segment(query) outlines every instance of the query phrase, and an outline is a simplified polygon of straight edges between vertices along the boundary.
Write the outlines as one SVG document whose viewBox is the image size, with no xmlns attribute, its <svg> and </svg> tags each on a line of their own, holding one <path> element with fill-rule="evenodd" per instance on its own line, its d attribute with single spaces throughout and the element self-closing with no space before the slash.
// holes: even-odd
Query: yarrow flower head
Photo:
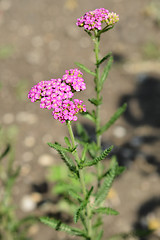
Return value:
<svg viewBox="0 0 160 240">
<path fill-rule="evenodd" d="M 66 70 L 66 74 L 64 75 L 63 75 L 62 79 L 52 79 L 48 81 L 42 81 L 37 84 L 31 88 L 29 92 L 28 97 L 31 101 L 32 102 L 40 101 L 40 108 L 53 109 L 52 115 L 53 115 L 55 119 L 57 119 L 63 123 L 64 122 L 68 120 L 71 121 L 75 121 L 78 119 L 75 115 L 79 112 L 87 111 L 86 110 L 85 105 L 82 105 L 83 101 L 76 99 L 72 100 L 73 95 L 74 97 L 74 92 L 79 91 L 85 90 L 86 86 L 82 77 L 83 74 L 77 69 L 69 69 L 71 70 Z"/>
<path fill-rule="evenodd" d="M 82 79 L 83 73 L 81 73 L 81 71 L 77 69 L 72 69 L 64 71 L 67 73 L 64 76 L 63 74 L 62 80 L 66 81 L 66 83 L 70 85 L 75 91 L 85 90 L 86 88 L 86 86 L 84 82 L 84 81 L 83 77 Z"/>
<path fill-rule="evenodd" d="M 85 13 L 84 16 L 81 17 L 77 19 L 77 26 L 82 27 L 84 27 L 85 30 L 90 31 L 99 30 L 99 31 L 103 29 L 102 24 L 105 23 L 106 25 L 104 27 L 112 26 L 117 22 L 119 21 L 119 15 L 115 14 L 117 13 L 110 12 L 106 9 L 104 8 L 100 8 L 98 9 L 93 10 L 95 11 L 90 11 Z"/>
</svg>

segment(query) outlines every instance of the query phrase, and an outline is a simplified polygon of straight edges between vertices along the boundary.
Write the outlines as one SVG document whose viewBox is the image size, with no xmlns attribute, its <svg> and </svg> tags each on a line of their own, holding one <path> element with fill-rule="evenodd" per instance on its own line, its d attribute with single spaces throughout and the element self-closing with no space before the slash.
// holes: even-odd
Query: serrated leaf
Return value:
<svg viewBox="0 0 160 240">
<path fill-rule="evenodd" d="M 89 198 L 93 190 L 93 185 L 90 190 L 88 192 L 86 196 L 84 201 L 80 204 L 80 206 L 76 211 L 74 218 L 75 223 L 77 223 L 77 222 L 79 218 L 81 213 L 86 206 L 87 206 Z"/>
<path fill-rule="evenodd" d="M 82 202 L 82 200 L 81 196 L 77 194 L 77 192 L 72 189 L 69 189 L 68 192 L 71 197 L 79 201 L 80 202 Z"/>
<path fill-rule="evenodd" d="M 101 90 L 106 79 L 108 75 L 110 69 L 113 61 L 113 57 L 111 55 L 104 69 L 100 79 L 100 90 Z"/>
<path fill-rule="evenodd" d="M 102 96 L 101 99 L 99 101 L 96 99 L 95 98 L 89 99 L 87 100 L 96 106 L 98 106 L 102 104 Z"/>
<path fill-rule="evenodd" d="M 90 161 L 86 162 L 82 164 L 82 167 L 86 167 L 95 165 L 100 161 L 104 160 L 109 153 L 110 153 L 113 148 L 113 146 L 110 146 L 110 147 L 104 150 L 101 154 L 101 155 Z"/>
<path fill-rule="evenodd" d="M 100 213 L 108 215 L 118 215 L 119 213 L 119 212 L 109 207 L 103 207 L 99 208 L 95 209 L 94 208 L 93 213 Z"/>
<path fill-rule="evenodd" d="M 96 76 L 96 74 L 82 64 L 78 63 L 79 62 L 75 62 L 76 65 L 83 70 L 88 73 L 94 76 Z"/>
<path fill-rule="evenodd" d="M 70 226 L 65 224 L 58 220 L 53 219 L 46 217 L 40 217 L 40 221 L 45 224 L 54 229 L 58 231 L 62 231 L 66 232 L 71 235 L 78 236 L 86 237 L 86 238 L 88 237 L 85 232 L 84 232 L 81 230 L 77 228 L 70 227 Z"/>
<path fill-rule="evenodd" d="M 78 172 L 75 165 L 72 160 L 72 159 L 68 157 L 66 153 L 60 150 L 58 150 L 58 152 L 61 158 L 64 162 L 71 172 L 73 172 L 77 174 L 77 177 L 78 175 L 79 177 Z"/>
<path fill-rule="evenodd" d="M 99 61 L 97 65 L 99 66 L 101 64 L 111 56 L 112 54 L 110 51 L 108 54 Z"/>
<path fill-rule="evenodd" d="M 59 151 L 70 152 L 74 152 L 77 147 L 77 145 L 73 148 L 66 148 L 62 147 L 59 143 L 55 142 L 56 143 L 46 143 L 52 148 L 53 148 L 58 151 L 61 150 Z"/>
<path fill-rule="evenodd" d="M 108 130 L 109 127 L 113 124 L 114 124 L 114 123 L 122 114 L 126 109 L 127 108 L 127 104 L 125 102 L 114 114 L 106 124 L 102 127 L 101 128 L 97 133 L 100 135 L 101 135 L 107 130 Z"/>
<path fill-rule="evenodd" d="M 95 201 L 95 205 L 97 206 L 104 201 L 112 185 L 114 178 L 115 180 L 116 174 L 116 169 L 118 164 L 116 160 L 114 163 L 114 164 L 104 179 L 104 181 L 98 191 L 96 195 Z"/>
<path fill-rule="evenodd" d="M 68 151 L 69 151 L 68 148 L 65 148 L 60 145 L 61 144 L 55 143 L 47 143 L 50 147 L 56 149 L 54 150 Z"/>
</svg>

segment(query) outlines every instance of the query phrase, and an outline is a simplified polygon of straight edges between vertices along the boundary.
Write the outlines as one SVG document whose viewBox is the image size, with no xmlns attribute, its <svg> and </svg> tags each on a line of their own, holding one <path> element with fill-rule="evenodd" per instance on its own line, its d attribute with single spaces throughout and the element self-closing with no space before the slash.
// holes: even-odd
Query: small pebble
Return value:
<svg viewBox="0 0 160 240">
<path fill-rule="evenodd" d="M 9 124 L 13 123 L 14 119 L 14 115 L 11 113 L 6 113 L 3 117 L 3 121 L 5 124 Z"/>
<path fill-rule="evenodd" d="M 25 164 L 25 165 L 21 167 L 21 171 L 20 172 L 21 176 L 26 176 L 30 173 L 31 169 L 31 166 L 27 164 Z"/>
<path fill-rule="evenodd" d="M 39 193 L 35 192 L 31 194 L 31 196 L 32 200 L 36 203 L 40 202 L 42 199 L 42 195 Z"/>
<path fill-rule="evenodd" d="M 127 132 L 125 128 L 121 126 L 116 126 L 113 131 L 113 135 L 118 138 L 123 138 L 126 134 Z"/>
<path fill-rule="evenodd" d="M 35 138 L 32 136 L 27 136 L 24 140 L 24 145 L 27 147 L 33 147 L 35 143 Z"/>
<path fill-rule="evenodd" d="M 36 226 L 35 224 L 31 226 L 28 231 L 28 235 L 31 236 L 32 236 L 38 233 L 39 231 L 39 227 L 36 223 Z"/>
<path fill-rule="evenodd" d="M 27 212 L 33 211 L 36 207 L 36 201 L 35 203 L 30 195 L 27 195 L 23 197 L 21 201 L 20 208 L 21 206 L 22 211 Z"/>
<path fill-rule="evenodd" d="M 54 162 L 54 161 L 53 157 L 47 154 L 43 154 L 45 155 L 41 155 L 38 160 L 38 163 L 43 166 L 49 166 L 53 164 Z"/>
</svg>

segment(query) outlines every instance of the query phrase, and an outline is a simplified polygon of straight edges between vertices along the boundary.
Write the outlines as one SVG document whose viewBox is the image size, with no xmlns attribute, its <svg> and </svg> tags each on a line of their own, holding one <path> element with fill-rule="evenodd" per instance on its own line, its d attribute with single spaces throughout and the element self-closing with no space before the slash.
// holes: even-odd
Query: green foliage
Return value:
<svg viewBox="0 0 160 240">
<path fill-rule="evenodd" d="M 77 223 L 81 213 L 85 208 L 89 202 L 89 198 L 93 190 L 93 185 L 90 190 L 88 192 L 83 202 L 81 202 L 80 206 L 76 211 L 74 218 L 75 223 Z"/>
<path fill-rule="evenodd" d="M 87 144 L 90 140 L 90 139 L 87 132 L 83 126 L 82 124 L 78 123 L 76 126 L 76 128 L 78 135 L 82 141 L 86 143 L 87 141 Z"/>
<path fill-rule="evenodd" d="M 118 164 L 116 160 L 115 159 L 112 163 L 112 165 L 110 170 L 107 174 L 104 179 L 104 181 L 101 186 L 98 190 L 97 194 L 96 195 L 95 202 L 95 206 L 99 206 L 105 199 L 112 185 L 114 178 L 115 180 L 116 175 L 116 171 Z"/>
<path fill-rule="evenodd" d="M 80 114 L 85 117 L 95 123 L 96 123 L 96 117 L 95 112 L 93 109 L 92 113 L 88 112 L 89 111 L 83 112 Z"/>
<path fill-rule="evenodd" d="M 102 96 L 100 100 L 95 99 L 95 98 L 89 99 L 87 100 L 93 104 L 93 105 L 98 106 L 102 104 Z"/>
<path fill-rule="evenodd" d="M 94 215 L 96 213 L 100 213 L 108 215 L 117 215 L 120 213 L 115 210 L 109 207 L 102 207 L 100 208 L 94 209 L 93 211 Z"/>
<path fill-rule="evenodd" d="M 43 223 L 58 231 L 62 231 L 66 232 L 71 235 L 84 237 L 88 238 L 87 234 L 81 230 L 77 228 L 70 227 L 70 226 L 65 224 L 58 220 L 47 218 L 49 217 L 42 217 L 41 216 L 40 221 Z"/>
<path fill-rule="evenodd" d="M 77 62 L 75 62 L 76 65 L 83 70 L 88 73 L 94 76 L 95 76 L 95 73 L 90 70 L 82 64 L 81 64 Z"/>
<path fill-rule="evenodd" d="M 56 143 L 46 143 L 52 148 L 53 148 L 58 151 L 68 152 L 72 152 L 75 151 L 75 150 L 77 146 L 74 148 L 66 148 L 62 147 L 59 143 L 55 142 Z"/>
<path fill-rule="evenodd" d="M 10 141 L 6 134 L 4 139 L 3 137 L 3 133 L 4 135 L 5 131 L 1 131 L 0 134 L 0 145 L 2 145 L 1 139 L 3 142 L 5 146 L 6 143 L 6 145 L 0 154 L 0 180 L 2 193 L 0 196 L 0 203 L 1 201 L 0 208 L 0 239 L 3 240 L 18 240 L 30 240 L 27 236 L 27 231 L 30 226 L 37 221 L 37 218 L 29 216 L 25 218 L 18 220 L 16 216 L 15 207 L 13 203 L 12 196 L 13 187 L 20 172 L 20 167 L 15 168 L 15 163 L 14 165 L 15 158 L 14 151 L 13 147 L 11 143 L 11 139 L 13 141 L 12 137 L 10 135 Z M 3 164 L 3 159 L 5 162 L 5 164 Z"/>
<path fill-rule="evenodd" d="M 111 58 L 112 53 L 110 52 L 98 62 L 97 65 L 98 66 L 108 59 L 110 56 Z"/>
<path fill-rule="evenodd" d="M 100 83 L 100 87 L 99 91 L 101 91 L 103 87 L 103 85 L 105 81 L 106 80 L 110 69 L 113 61 L 113 57 L 111 56 L 110 56 L 108 61 L 105 67 L 101 76 Z"/>
<path fill-rule="evenodd" d="M 72 159 L 69 157 L 68 156 L 66 153 L 66 151 L 72 152 L 76 149 L 74 148 L 75 149 L 71 148 L 67 148 L 67 149 L 63 147 L 59 144 L 58 143 L 52 144 L 53 143 L 48 143 L 49 146 L 55 149 L 56 149 L 59 154 L 61 158 L 64 162 L 70 171 L 78 176 L 78 172 L 74 163 Z M 69 143 L 66 137 L 65 141 L 66 140 L 68 144 L 69 144 Z"/>
<path fill-rule="evenodd" d="M 97 134 L 102 135 L 105 131 L 109 129 L 109 127 L 113 125 L 115 122 L 122 114 L 126 109 L 127 108 L 127 104 L 125 102 L 114 114 L 106 124 L 102 127 L 101 128 L 98 132 Z"/>
<path fill-rule="evenodd" d="M 104 160 L 109 153 L 110 153 L 113 148 L 113 146 L 110 146 L 110 147 L 104 150 L 101 154 L 101 155 L 92 160 L 85 162 L 81 164 L 81 167 L 86 167 L 95 165 L 100 161 Z"/>
<path fill-rule="evenodd" d="M 101 240 L 101 239 L 103 235 L 103 230 L 101 230 L 96 238 L 96 240 Z"/>
</svg>

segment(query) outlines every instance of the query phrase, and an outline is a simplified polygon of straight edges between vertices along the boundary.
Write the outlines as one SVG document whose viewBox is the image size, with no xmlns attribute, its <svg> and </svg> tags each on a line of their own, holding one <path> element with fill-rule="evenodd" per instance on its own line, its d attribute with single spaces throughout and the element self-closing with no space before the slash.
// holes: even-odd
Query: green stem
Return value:
<svg viewBox="0 0 160 240">
<path fill-rule="evenodd" d="M 90 206 L 91 205 L 87 204 L 86 209 L 87 214 L 86 218 L 88 230 L 89 240 L 92 240 L 92 228 L 91 215 L 91 211 Z M 79 169 L 78 167 L 79 175 L 79 177 L 82 189 L 84 199 L 85 199 L 87 192 L 85 184 L 83 169 Z M 68 121 L 67 124 L 68 129 L 72 144 L 72 147 L 75 148 L 76 146 L 75 140 L 72 128 L 71 123 L 72 122 Z M 75 149 L 75 152 L 74 150 L 73 154 L 75 158 L 75 162 L 76 160 L 77 166 L 80 162 L 80 159 L 78 155 L 77 149 Z"/>
<path fill-rule="evenodd" d="M 95 74 L 96 72 L 95 81 L 95 86 L 97 101 L 100 101 L 100 73 L 99 64 L 98 64 L 100 60 L 99 57 L 99 51 L 100 37 L 96 37 L 92 40 L 94 40 L 94 50 L 96 59 L 96 63 Z M 100 105 L 96 106 L 96 140 L 98 149 L 101 149 L 101 136 L 98 134 L 97 133 L 100 129 Z M 102 169 L 100 161 L 97 165 L 98 184 L 98 188 L 100 185 L 100 177 L 102 174 L 101 169 Z"/>
</svg>

